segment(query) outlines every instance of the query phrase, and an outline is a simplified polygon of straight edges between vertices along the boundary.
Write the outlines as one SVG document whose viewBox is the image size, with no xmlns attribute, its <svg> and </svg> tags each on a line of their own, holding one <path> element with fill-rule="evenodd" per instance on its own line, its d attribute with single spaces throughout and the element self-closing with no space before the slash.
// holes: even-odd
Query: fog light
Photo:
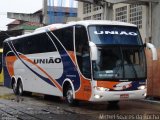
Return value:
<svg viewBox="0 0 160 120">
<path fill-rule="evenodd" d="M 95 98 L 98 99 L 102 97 L 103 96 L 98 95 L 94 95 Z"/>
</svg>

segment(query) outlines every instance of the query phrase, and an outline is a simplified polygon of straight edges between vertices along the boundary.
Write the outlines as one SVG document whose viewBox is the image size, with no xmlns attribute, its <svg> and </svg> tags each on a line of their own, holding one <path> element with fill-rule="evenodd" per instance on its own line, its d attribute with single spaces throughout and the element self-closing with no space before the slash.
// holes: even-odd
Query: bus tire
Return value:
<svg viewBox="0 0 160 120">
<path fill-rule="evenodd" d="M 73 91 L 71 87 L 72 86 L 68 86 L 68 88 L 66 92 L 66 99 L 67 103 L 71 106 L 74 106 L 78 104 L 78 101 L 73 98 Z"/>
<path fill-rule="evenodd" d="M 17 86 L 17 91 L 18 95 L 22 96 L 24 92 L 23 89 L 23 85 L 21 81 L 22 80 L 19 80 Z"/>
<path fill-rule="evenodd" d="M 18 91 L 17 90 L 17 85 L 15 81 L 13 81 L 12 84 L 12 88 L 15 95 L 17 95 Z"/>
</svg>

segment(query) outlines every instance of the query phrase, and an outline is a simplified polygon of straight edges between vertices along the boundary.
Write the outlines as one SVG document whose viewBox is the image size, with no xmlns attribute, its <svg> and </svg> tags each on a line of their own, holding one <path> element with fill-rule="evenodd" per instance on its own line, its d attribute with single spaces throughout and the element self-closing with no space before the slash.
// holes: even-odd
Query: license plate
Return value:
<svg viewBox="0 0 160 120">
<path fill-rule="evenodd" d="M 129 98 L 129 94 L 121 94 L 120 97 L 121 99 L 125 99 Z"/>
</svg>

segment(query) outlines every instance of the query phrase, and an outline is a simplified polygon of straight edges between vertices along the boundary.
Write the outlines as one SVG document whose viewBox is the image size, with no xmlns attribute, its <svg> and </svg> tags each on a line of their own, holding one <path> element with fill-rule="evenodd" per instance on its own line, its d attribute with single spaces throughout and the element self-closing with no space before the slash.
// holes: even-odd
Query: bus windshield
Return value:
<svg viewBox="0 0 160 120">
<path fill-rule="evenodd" d="M 93 78 L 97 80 L 104 80 L 113 79 L 117 80 L 126 79 L 145 79 L 146 77 L 146 61 L 144 51 L 144 47 L 138 30 L 136 27 L 122 26 L 117 26 L 101 25 L 98 25 L 94 26 L 89 26 L 89 30 L 90 40 L 95 43 L 98 49 L 98 55 L 97 60 L 92 61 L 93 69 Z"/>
<path fill-rule="evenodd" d="M 98 25 L 94 26 L 89 26 L 89 33 L 91 41 L 95 43 L 96 44 L 105 44 L 109 45 L 107 44 L 115 45 L 119 44 L 128 45 L 128 44 L 133 45 L 143 45 L 138 29 L 136 27 L 124 26 L 119 26 L 103 25 Z"/>
<path fill-rule="evenodd" d="M 98 80 L 99 79 L 142 79 L 146 78 L 146 64 L 144 52 L 144 48 L 141 46 L 119 46 L 112 47 L 114 46 L 108 46 L 102 47 L 98 46 L 98 58 L 96 61 L 92 61 L 93 69 L 94 79 Z"/>
</svg>

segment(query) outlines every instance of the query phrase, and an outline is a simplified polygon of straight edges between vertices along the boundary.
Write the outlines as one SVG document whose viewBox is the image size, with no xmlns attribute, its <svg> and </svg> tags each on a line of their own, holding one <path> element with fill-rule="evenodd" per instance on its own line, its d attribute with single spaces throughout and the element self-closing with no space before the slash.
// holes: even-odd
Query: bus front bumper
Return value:
<svg viewBox="0 0 160 120">
<path fill-rule="evenodd" d="M 94 91 L 90 100 L 91 101 L 96 102 L 111 101 L 127 100 L 140 99 L 144 99 L 146 96 L 146 89 L 142 90 L 138 90 L 128 91 Z"/>
</svg>

